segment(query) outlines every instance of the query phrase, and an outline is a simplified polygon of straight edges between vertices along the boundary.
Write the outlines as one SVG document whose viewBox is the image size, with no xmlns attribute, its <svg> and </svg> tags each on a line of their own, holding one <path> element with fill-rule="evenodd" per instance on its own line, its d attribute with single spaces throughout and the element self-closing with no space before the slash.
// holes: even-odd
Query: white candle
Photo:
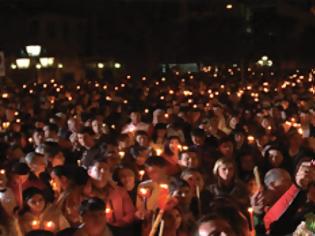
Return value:
<svg viewBox="0 0 315 236">
<path fill-rule="evenodd" d="M 159 232 L 159 236 L 163 236 L 164 226 L 165 222 L 166 221 L 162 220 L 161 221 Z"/>
</svg>

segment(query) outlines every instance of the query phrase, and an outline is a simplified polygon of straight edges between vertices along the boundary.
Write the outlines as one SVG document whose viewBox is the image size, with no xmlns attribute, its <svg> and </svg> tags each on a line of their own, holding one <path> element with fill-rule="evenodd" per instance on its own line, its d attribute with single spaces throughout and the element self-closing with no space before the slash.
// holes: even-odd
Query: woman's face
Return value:
<svg viewBox="0 0 315 236">
<path fill-rule="evenodd" d="M 44 197 L 40 194 L 36 194 L 30 198 L 27 202 L 28 207 L 30 208 L 31 212 L 36 213 L 40 213 L 44 210 L 46 202 L 45 201 Z"/>
<path fill-rule="evenodd" d="M 171 139 L 169 144 L 169 148 L 174 152 L 177 152 L 179 148 L 179 146 L 180 144 L 178 139 Z"/>
<path fill-rule="evenodd" d="M 218 174 L 221 179 L 226 182 L 230 182 L 233 178 L 235 173 L 235 170 L 233 164 L 222 164 L 218 169 Z"/>
<path fill-rule="evenodd" d="M 276 168 L 280 166 L 282 163 L 284 158 L 281 152 L 277 150 L 271 150 L 270 149 L 269 154 L 268 160 L 272 167 Z"/>
<path fill-rule="evenodd" d="M 135 175 L 132 170 L 128 169 L 123 169 L 119 171 L 119 179 L 124 188 L 128 191 L 131 191 L 135 186 Z"/>
<path fill-rule="evenodd" d="M 174 208 L 171 212 L 171 213 L 175 220 L 175 227 L 177 231 L 180 227 L 182 223 L 182 216 L 178 209 Z"/>
</svg>

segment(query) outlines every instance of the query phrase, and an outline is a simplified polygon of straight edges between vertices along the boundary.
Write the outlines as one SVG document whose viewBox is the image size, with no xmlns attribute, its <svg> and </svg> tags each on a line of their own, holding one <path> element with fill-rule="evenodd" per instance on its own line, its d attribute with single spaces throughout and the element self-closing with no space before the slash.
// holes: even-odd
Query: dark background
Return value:
<svg viewBox="0 0 315 236">
<path fill-rule="evenodd" d="M 19 57 L 24 46 L 28 44 L 40 44 L 45 48 L 44 52 L 59 58 L 69 59 L 74 58 L 89 62 L 101 59 L 115 60 L 131 68 L 151 68 L 160 63 L 202 62 L 207 63 L 231 63 L 243 60 L 250 62 L 255 60 L 262 55 L 269 55 L 275 62 L 288 63 L 313 64 L 315 57 L 315 2 L 311 0 L 241 0 L 237 1 L 215 0 L 148 0 L 144 1 L 132 0 L 105 0 L 101 1 L 93 0 L 0 0 L 0 50 L 5 51 L 7 58 L 14 58 Z M 233 9 L 226 9 L 226 4 L 233 4 Z"/>
</svg>

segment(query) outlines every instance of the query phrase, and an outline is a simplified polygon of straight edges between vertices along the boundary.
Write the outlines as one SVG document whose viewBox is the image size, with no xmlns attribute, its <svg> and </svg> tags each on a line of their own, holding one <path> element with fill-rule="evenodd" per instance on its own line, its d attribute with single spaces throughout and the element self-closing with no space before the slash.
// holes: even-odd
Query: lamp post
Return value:
<svg viewBox="0 0 315 236">
<path fill-rule="evenodd" d="M 30 45 L 26 46 L 26 51 L 29 57 L 38 57 L 40 55 L 41 51 L 41 49 L 42 49 L 40 45 Z"/>
<path fill-rule="evenodd" d="M 28 69 L 30 66 L 30 58 L 19 58 L 17 59 L 16 60 L 16 65 L 18 69 Z"/>
</svg>

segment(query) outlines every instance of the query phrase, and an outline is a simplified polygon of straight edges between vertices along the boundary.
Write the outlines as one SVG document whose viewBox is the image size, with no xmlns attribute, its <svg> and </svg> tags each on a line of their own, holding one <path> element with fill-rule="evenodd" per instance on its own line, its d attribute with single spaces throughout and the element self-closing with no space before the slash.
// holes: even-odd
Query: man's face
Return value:
<svg viewBox="0 0 315 236">
<path fill-rule="evenodd" d="M 204 139 L 205 141 L 204 137 L 200 136 L 194 136 L 193 134 L 192 139 L 192 140 L 194 144 L 200 146 L 198 145 L 203 145 L 204 143 Z"/>
<path fill-rule="evenodd" d="M 105 229 L 106 223 L 106 218 L 105 211 L 97 211 L 93 212 L 88 212 L 83 215 L 82 218 L 84 225 L 84 227 L 89 235 L 101 235 Z"/>
</svg>

